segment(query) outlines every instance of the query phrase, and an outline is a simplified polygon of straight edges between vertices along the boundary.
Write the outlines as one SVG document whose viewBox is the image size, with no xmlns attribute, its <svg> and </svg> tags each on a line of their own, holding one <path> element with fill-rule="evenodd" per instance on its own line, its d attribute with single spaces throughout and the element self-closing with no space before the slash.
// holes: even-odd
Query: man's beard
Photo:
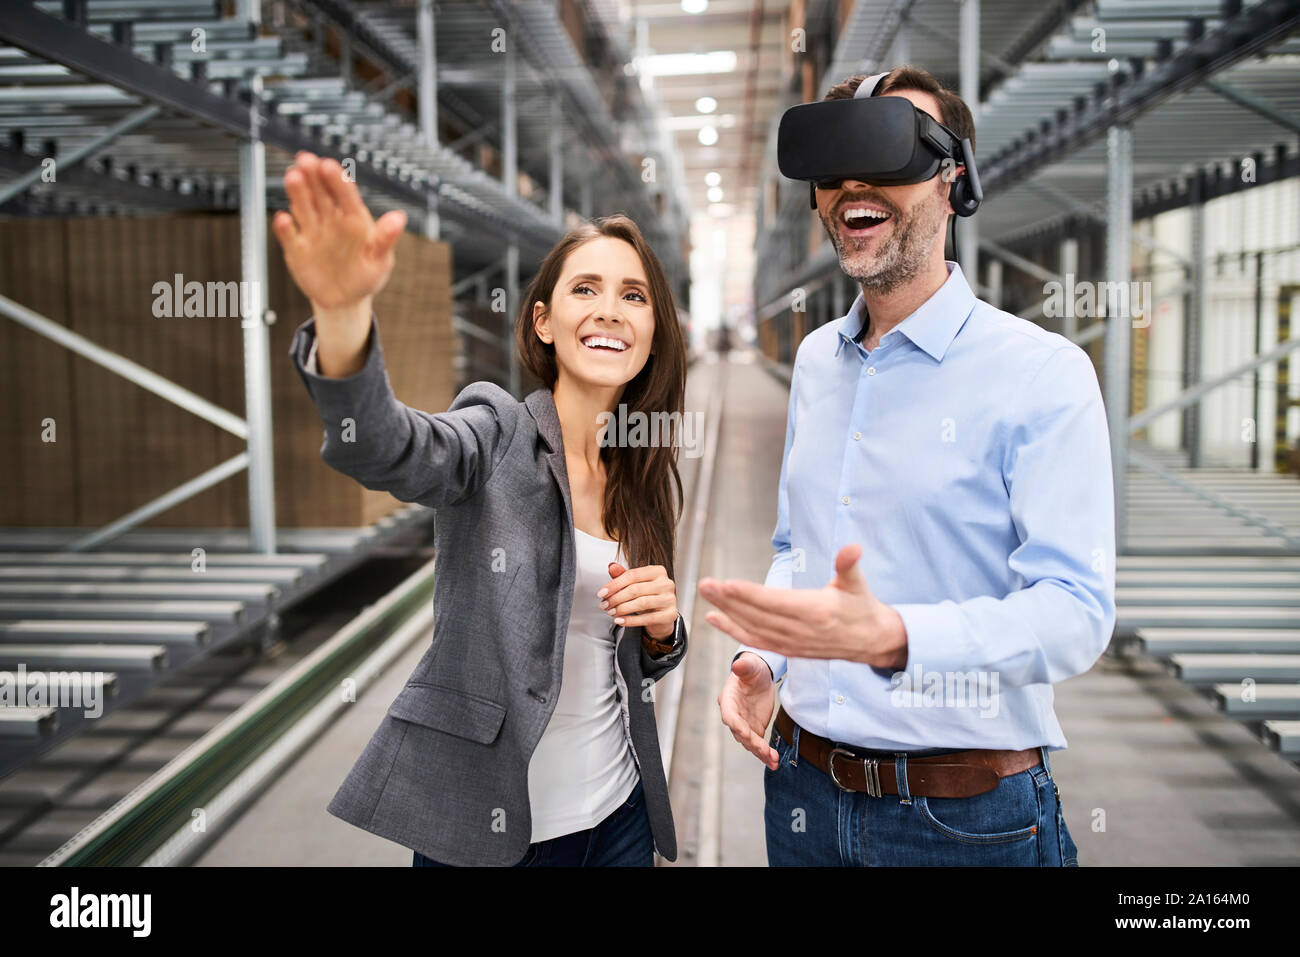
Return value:
<svg viewBox="0 0 1300 957">
<path fill-rule="evenodd" d="M 894 234 L 888 243 L 881 245 L 868 273 L 850 263 L 848 257 L 858 250 L 857 241 L 850 239 L 847 247 L 839 228 L 838 211 L 830 223 L 824 215 L 820 218 L 830 237 L 843 271 L 865 289 L 885 293 L 893 291 L 919 274 L 928 259 L 936 234 L 944 227 L 946 219 L 945 194 L 935 191 L 907 217 L 890 205 Z M 837 211 L 855 198 L 845 198 L 836 207 Z"/>
</svg>

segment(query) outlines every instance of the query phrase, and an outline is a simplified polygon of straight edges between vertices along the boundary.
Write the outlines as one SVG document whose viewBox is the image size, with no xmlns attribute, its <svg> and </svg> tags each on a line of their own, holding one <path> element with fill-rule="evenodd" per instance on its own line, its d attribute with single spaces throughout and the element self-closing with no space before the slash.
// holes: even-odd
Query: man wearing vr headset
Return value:
<svg viewBox="0 0 1300 957">
<path fill-rule="evenodd" d="M 764 762 L 766 840 L 771 865 L 1077 865 L 1077 851 L 1063 817 L 1047 754 L 1067 744 L 1052 707 L 1052 684 L 1088 670 L 1107 646 L 1114 623 L 1114 508 L 1107 424 L 1096 375 L 1087 354 L 1067 339 L 978 300 L 958 265 L 943 258 L 949 216 L 973 214 L 982 197 L 974 164 L 974 127 L 967 105 L 923 70 L 905 67 L 873 77 L 851 76 L 821 101 L 787 110 L 777 140 L 782 173 L 811 183 L 812 198 L 844 271 L 861 289 L 847 316 L 809 332 L 798 347 L 793 373 L 771 569 L 764 584 L 704 579 L 699 592 L 718 608 L 707 619 L 742 643 L 718 702 L 723 720 L 738 741 Z M 778 701 L 774 683 L 784 677 L 770 743 L 762 737 Z"/>
</svg>

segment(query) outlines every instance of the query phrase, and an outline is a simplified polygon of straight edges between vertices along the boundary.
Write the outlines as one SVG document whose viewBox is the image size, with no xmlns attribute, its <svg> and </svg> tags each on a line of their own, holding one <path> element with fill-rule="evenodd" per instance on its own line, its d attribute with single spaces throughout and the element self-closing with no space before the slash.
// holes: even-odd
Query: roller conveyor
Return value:
<svg viewBox="0 0 1300 957">
<path fill-rule="evenodd" d="M 59 642 L 80 643 L 96 642 L 119 643 L 174 644 L 200 646 L 206 644 L 209 638 L 209 626 L 204 622 L 85 620 L 56 620 L 24 621 L 0 623 L 0 648 L 7 643 Z"/>
<path fill-rule="evenodd" d="M 1170 658 L 1169 664 L 1175 675 L 1184 681 L 1193 684 L 1210 684 L 1247 679 L 1262 682 L 1300 681 L 1300 654 L 1176 654 Z"/>
</svg>

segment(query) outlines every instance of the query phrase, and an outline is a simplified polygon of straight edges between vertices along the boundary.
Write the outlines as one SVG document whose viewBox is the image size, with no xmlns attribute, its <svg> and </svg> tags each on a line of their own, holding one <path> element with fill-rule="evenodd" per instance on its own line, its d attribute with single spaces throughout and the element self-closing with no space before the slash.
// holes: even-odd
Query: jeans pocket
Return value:
<svg viewBox="0 0 1300 957">
<path fill-rule="evenodd" d="M 939 798 L 920 796 L 913 798 L 916 811 L 932 829 L 952 840 L 969 844 L 1004 844 L 1032 839 L 1037 833 L 1040 810 L 1038 788 L 1029 771 L 1003 777 L 995 789 L 980 794 L 962 798 Z"/>
<path fill-rule="evenodd" d="M 777 774 L 786 764 L 792 746 L 779 734 L 774 725 L 769 738 L 769 745 L 777 752 L 778 762 L 776 770 L 764 765 L 764 771 L 765 776 Z"/>
</svg>

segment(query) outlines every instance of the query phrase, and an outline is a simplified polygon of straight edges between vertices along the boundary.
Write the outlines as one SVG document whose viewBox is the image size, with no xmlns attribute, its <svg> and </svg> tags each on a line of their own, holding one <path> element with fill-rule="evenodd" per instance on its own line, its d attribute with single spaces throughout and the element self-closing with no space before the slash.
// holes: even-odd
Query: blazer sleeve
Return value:
<svg viewBox="0 0 1300 957">
<path fill-rule="evenodd" d="M 679 613 L 675 626 L 672 649 L 659 657 L 651 656 L 644 644 L 639 642 L 643 677 L 657 681 L 675 668 L 684 659 L 687 643 L 687 631 L 684 617 Z"/>
<path fill-rule="evenodd" d="M 398 499 L 437 508 L 469 498 L 483 486 L 509 446 L 518 422 L 519 403 L 505 390 L 490 382 L 473 382 L 461 391 L 447 412 L 434 414 L 410 408 L 396 399 L 386 373 L 376 320 L 373 314 L 363 369 L 348 377 L 334 378 L 317 374 L 314 351 L 316 337 L 314 316 L 296 329 L 289 353 L 321 417 L 324 433 L 321 455 L 326 464 L 370 489 L 388 492 Z"/>
</svg>

